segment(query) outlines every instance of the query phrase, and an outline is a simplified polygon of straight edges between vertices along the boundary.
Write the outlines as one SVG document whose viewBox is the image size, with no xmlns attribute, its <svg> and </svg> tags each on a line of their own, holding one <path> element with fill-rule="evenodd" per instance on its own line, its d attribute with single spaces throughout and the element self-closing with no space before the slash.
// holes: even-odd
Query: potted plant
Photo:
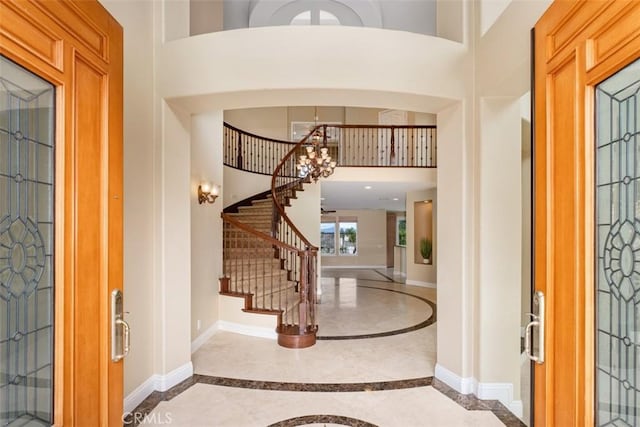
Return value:
<svg viewBox="0 0 640 427">
<path fill-rule="evenodd" d="M 430 259 L 432 254 L 432 240 L 428 238 L 425 237 L 420 240 L 420 252 L 423 258 L 423 263 L 430 263 Z"/>
</svg>

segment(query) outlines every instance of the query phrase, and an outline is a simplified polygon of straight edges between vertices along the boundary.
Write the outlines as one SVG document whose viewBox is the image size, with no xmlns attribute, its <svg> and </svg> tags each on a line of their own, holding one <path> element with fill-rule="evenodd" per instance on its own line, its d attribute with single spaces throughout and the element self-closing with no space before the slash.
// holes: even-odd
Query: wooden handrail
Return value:
<svg viewBox="0 0 640 427">
<path fill-rule="evenodd" d="M 281 219 L 285 221 L 291 229 L 305 245 L 307 249 L 318 251 L 318 248 L 311 243 L 299 230 L 286 214 L 284 207 L 282 205 L 278 199 L 277 194 L 278 187 L 276 181 L 280 172 L 289 158 L 297 153 L 297 152 L 315 131 L 323 127 L 323 125 L 319 125 L 314 127 L 311 131 L 288 152 L 278 165 L 272 175 L 271 186 L 272 198 L 275 206 Z"/>
<path fill-rule="evenodd" d="M 259 231 L 239 221 L 234 217 L 222 212 L 221 217 L 224 221 L 232 224 L 243 231 L 244 231 L 257 237 L 262 240 L 266 241 L 279 248 L 300 254 L 304 251 L 291 245 L 284 243 L 265 233 Z"/>
<path fill-rule="evenodd" d="M 296 144 L 296 142 L 285 140 L 280 140 L 262 136 L 243 130 L 233 126 L 226 122 L 224 122 L 224 126 L 240 133 L 244 135 L 271 142 L 287 144 L 292 145 Z"/>
</svg>

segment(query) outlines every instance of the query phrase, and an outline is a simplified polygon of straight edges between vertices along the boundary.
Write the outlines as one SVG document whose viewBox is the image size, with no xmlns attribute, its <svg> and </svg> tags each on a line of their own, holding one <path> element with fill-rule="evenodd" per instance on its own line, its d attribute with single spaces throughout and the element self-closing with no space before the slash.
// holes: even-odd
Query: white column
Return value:
<svg viewBox="0 0 640 427">
<path fill-rule="evenodd" d="M 223 209 L 223 110 L 211 111 L 191 116 L 191 181 L 190 185 L 191 223 L 191 325 L 190 335 L 192 343 L 200 336 L 200 344 L 210 336 L 218 317 L 218 278 L 222 276 L 222 221 L 220 215 Z M 203 182 L 208 182 L 218 187 L 219 195 L 213 204 L 198 204 L 197 191 L 198 185 Z"/>
<path fill-rule="evenodd" d="M 484 98 L 479 99 L 480 114 L 479 173 L 479 248 L 478 259 L 479 263 L 477 331 L 478 347 L 477 361 L 478 397 L 485 399 L 499 399 L 509 406 L 513 400 L 519 400 L 520 390 L 520 332 L 522 240 L 521 133 L 520 99 L 514 97 Z"/>
</svg>

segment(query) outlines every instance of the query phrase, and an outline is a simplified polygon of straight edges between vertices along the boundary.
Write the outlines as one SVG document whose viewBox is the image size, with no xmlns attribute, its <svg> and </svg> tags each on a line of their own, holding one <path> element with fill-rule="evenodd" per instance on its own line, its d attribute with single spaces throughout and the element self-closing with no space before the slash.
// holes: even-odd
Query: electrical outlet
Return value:
<svg viewBox="0 0 640 427">
<path fill-rule="evenodd" d="M 197 325 L 196 325 L 198 332 L 201 328 L 201 320 L 197 320 Z"/>
</svg>

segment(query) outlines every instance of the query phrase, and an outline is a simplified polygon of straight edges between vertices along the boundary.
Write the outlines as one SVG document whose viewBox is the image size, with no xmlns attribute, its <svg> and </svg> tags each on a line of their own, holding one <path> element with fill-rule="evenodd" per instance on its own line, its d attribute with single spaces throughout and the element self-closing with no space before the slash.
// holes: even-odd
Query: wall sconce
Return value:
<svg viewBox="0 0 640 427">
<path fill-rule="evenodd" d="M 204 182 L 199 185 L 198 190 L 198 200 L 200 205 L 206 202 L 210 203 L 214 203 L 218 195 L 219 191 L 217 186 Z"/>
</svg>

